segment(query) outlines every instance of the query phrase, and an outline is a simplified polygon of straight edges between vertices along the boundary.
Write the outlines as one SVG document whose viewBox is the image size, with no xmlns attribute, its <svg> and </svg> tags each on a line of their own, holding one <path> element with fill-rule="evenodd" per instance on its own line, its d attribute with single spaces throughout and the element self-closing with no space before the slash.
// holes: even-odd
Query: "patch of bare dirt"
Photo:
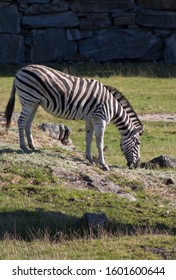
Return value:
<svg viewBox="0 0 176 280">
<path fill-rule="evenodd" d="M 101 174 L 94 170 L 89 166 L 84 166 L 80 163 L 79 162 L 79 167 L 76 171 L 57 168 L 55 167 L 52 168 L 53 174 L 59 178 L 59 181 L 63 179 L 64 183 L 65 186 L 80 189 L 91 189 L 96 190 L 100 192 L 107 192 L 111 193 L 116 194 L 121 197 L 125 198 L 131 201 L 135 201 L 136 200 L 134 196 L 132 194 L 124 192 L 123 189 L 108 178 L 106 172 L 103 175 L 102 171 Z"/>
<path fill-rule="evenodd" d="M 139 115 L 139 119 L 142 121 L 155 121 L 170 122 L 176 122 L 176 114 L 169 114 L 164 113 L 160 114 L 145 114 Z"/>
</svg>

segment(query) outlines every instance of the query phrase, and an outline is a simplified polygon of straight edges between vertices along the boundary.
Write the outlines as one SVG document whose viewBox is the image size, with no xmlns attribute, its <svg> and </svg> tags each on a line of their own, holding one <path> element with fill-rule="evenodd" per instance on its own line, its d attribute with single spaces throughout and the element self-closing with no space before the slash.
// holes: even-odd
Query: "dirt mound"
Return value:
<svg viewBox="0 0 176 280">
<path fill-rule="evenodd" d="M 101 174 L 94 170 L 89 166 L 87 167 L 83 166 L 81 167 L 79 163 L 79 168 L 76 172 L 74 171 L 61 169 L 59 168 L 52 168 L 53 174 L 59 178 L 59 180 L 64 180 L 64 185 L 69 187 L 81 189 L 91 189 L 96 190 L 100 192 L 109 192 L 115 194 L 116 194 L 121 197 L 125 198 L 131 201 L 135 201 L 136 200 L 134 196 L 134 195 L 125 192 L 120 186 L 116 184 L 108 178 L 106 174 L 101 173 Z"/>
</svg>

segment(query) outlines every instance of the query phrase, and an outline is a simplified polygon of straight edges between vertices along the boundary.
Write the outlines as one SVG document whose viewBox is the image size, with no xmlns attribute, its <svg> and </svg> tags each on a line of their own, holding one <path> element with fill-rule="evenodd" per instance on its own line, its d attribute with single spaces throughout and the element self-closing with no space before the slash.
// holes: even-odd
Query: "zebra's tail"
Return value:
<svg viewBox="0 0 176 280">
<path fill-rule="evenodd" d="M 6 107 L 5 113 L 6 123 L 6 129 L 8 129 L 10 127 L 12 114 L 14 109 L 15 101 L 15 94 L 16 90 L 15 86 L 15 82 L 14 80 L 13 84 L 10 97 Z"/>
</svg>

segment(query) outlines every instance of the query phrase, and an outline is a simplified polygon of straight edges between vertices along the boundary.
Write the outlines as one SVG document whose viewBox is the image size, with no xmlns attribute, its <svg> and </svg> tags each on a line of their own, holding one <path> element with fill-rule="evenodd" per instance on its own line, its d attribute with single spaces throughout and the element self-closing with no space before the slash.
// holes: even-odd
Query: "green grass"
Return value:
<svg viewBox="0 0 176 280">
<path fill-rule="evenodd" d="M 42 240 L 39 238 L 31 242 L 27 242 L 15 239 L 12 240 L 7 237 L 4 241 L 4 247 L 0 242 L 0 247 L 2 259 L 37 259 L 48 259 L 48 255 L 52 260 L 59 259 L 65 260 L 70 259 L 77 260 L 82 259 L 117 260 L 130 259 L 150 260 L 175 259 L 175 252 L 173 248 L 173 245 L 176 240 L 176 238 L 172 236 L 151 236 L 147 235 L 137 236 L 117 236 L 119 237 L 105 236 L 103 238 L 89 239 L 85 238 L 81 240 L 73 239 L 75 240 L 59 243 L 52 243 L 48 238 L 47 232 Z"/>
<path fill-rule="evenodd" d="M 104 172 L 96 166 L 90 166 L 81 154 L 85 152 L 85 122 L 59 120 L 50 116 L 40 108 L 35 119 L 35 123 L 44 122 L 61 122 L 72 127 L 72 139 L 77 151 L 69 152 L 63 150 L 56 145 L 43 147 L 41 153 L 24 154 L 19 150 L 17 131 L 17 127 L 12 127 L 9 136 L 3 135 L 3 126 L 0 130 L 0 259 L 176 259 L 175 243 L 176 223 L 175 184 L 167 186 L 163 183 L 165 178 L 172 178 L 176 183 L 176 170 L 129 170 L 125 168 L 126 162 L 119 148 L 120 134 L 113 125 L 107 125 L 105 140 L 106 149 L 105 156 L 111 168 L 111 172 Z M 112 86 L 116 87 L 124 93 L 130 101 L 137 113 L 175 113 L 176 96 L 175 91 L 175 66 L 170 66 L 145 64 L 141 65 L 96 65 L 90 65 L 71 66 L 63 65 L 59 69 L 78 75 L 92 77 Z M 165 154 L 176 157 L 175 148 L 176 123 L 144 122 L 145 131 L 142 137 L 141 152 L 141 161 L 147 161 L 158 155 Z M 120 187 L 120 192 L 133 195 L 137 201 L 130 201 L 113 193 L 97 191 L 95 188 L 79 189 L 74 188 L 75 173 L 78 179 L 88 173 L 94 173 L 113 182 Z M 16 67 L 0 67 L 0 112 L 3 112 L 9 96 Z M 102 212 L 106 214 L 108 221 L 105 229 L 98 231 L 90 231 L 83 224 L 81 219 L 85 212 Z M 53 170 L 67 171 L 74 175 L 71 179 L 57 177 Z M 15 112 L 21 109 L 17 98 Z M 93 147 L 93 154 L 97 155 L 97 151 L 94 142 Z M 34 138 L 38 136 L 36 129 Z"/>
<path fill-rule="evenodd" d="M 145 129 L 144 133 L 141 138 L 142 141 L 141 146 L 141 161 L 145 162 L 153 158 L 162 154 L 167 154 L 171 156 L 176 157 L 175 145 L 176 129 L 176 123 L 172 122 L 173 123 L 155 122 L 144 122 Z M 123 156 L 119 146 L 120 140 L 120 134 L 116 127 L 111 124 L 109 124 L 106 129 L 105 136 L 105 145 L 107 148 L 105 154 L 107 161 L 110 165 L 125 165 L 126 162 L 124 156 Z M 72 136 L 73 142 L 79 151 L 85 152 L 85 141 L 83 141 L 85 138 L 85 126 L 84 122 L 64 121 L 60 120 L 72 128 Z M 97 156 L 97 151 L 95 143 L 95 139 L 94 138 L 93 147 L 93 153 Z"/>
</svg>

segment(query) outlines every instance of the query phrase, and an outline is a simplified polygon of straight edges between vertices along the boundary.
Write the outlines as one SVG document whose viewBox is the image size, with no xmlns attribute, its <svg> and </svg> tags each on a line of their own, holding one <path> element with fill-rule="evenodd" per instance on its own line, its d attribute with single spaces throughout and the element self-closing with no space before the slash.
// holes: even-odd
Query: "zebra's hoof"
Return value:
<svg viewBox="0 0 176 280">
<path fill-rule="evenodd" d="M 86 156 L 86 158 L 89 162 L 91 164 L 95 164 L 95 163 L 92 157 Z"/>
<path fill-rule="evenodd" d="M 23 153 L 27 154 L 31 153 L 31 151 L 25 147 L 21 147 L 21 148 L 23 152 Z"/>
<path fill-rule="evenodd" d="M 103 166 L 102 164 L 102 169 L 105 171 L 110 171 L 110 169 L 105 163 Z"/>
<path fill-rule="evenodd" d="M 42 153 L 41 150 L 37 149 L 33 149 L 32 152 L 33 153 Z"/>
<path fill-rule="evenodd" d="M 34 145 L 29 145 L 29 147 L 32 151 L 36 151 L 36 147 L 32 146 Z"/>
<path fill-rule="evenodd" d="M 89 161 L 89 164 L 92 166 L 96 166 L 96 163 L 93 161 Z"/>
</svg>

